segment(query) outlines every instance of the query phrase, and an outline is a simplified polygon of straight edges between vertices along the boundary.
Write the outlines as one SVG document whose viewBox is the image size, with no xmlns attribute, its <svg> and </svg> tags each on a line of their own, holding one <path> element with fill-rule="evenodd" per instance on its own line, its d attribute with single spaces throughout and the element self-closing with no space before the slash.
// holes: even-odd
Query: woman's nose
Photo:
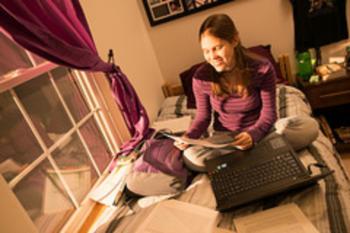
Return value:
<svg viewBox="0 0 350 233">
<path fill-rule="evenodd" d="M 218 56 L 216 52 L 211 52 L 210 55 L 210 59 L 213 60 L 217 58 Z"/>
</svg>

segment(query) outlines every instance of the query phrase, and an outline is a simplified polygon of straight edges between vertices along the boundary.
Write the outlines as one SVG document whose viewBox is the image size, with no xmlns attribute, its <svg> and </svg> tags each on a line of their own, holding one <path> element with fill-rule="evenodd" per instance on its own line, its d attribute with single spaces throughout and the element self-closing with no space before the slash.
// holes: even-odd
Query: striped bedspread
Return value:
<svg viewBox="0 0 350 233">
<path fill-rule="evenodd" d="M 320 130 L 319 137 L 307 148 L 298 152 L 301 159 L 305 166 L 311 163 L 322 162 L 335 171 L 334 173 L 325 179 L 318 182 L 318 184 L 304 189 L 283 194 L 248 205 L 239 208 L 223 214 L 218 226 L 235 232 L 235 227 L 233 223 L 233 218 L 243 216 L 276 206 L 293 202 L 298 205 L 303 212 L 319 231 L 321 233 L 346 233 L 350 232 L 350 183 L 349 176 L 346 172 L 339 156 L 330 142 Z M 294 115 L 312 115 L 311 110 L 304 95 L 297 89 L 289 86 L 281 85 L 277 87 L 277 99 L 278 117 L 284 117 Z M 199 174 L 185 191 L 175 199 L 215 209 L 216 205 L 215 198 L 210 185 L 208 177 L 204 174 Z M 190 115 L 194 116 L 195 110 L 186 109 L 186 100 L 185 96 L 172 97 L 167 98 L 159 112 L 158 120 L 174 118 L 185 115 Z M 118 225 L 114 232 L 134 232 L 136 228 L 148 214 L 152 207 L 138 210 L 137 214 L 124 218 Z M 104 232 L 108 224 L 98 230 Z"/>
</svg>

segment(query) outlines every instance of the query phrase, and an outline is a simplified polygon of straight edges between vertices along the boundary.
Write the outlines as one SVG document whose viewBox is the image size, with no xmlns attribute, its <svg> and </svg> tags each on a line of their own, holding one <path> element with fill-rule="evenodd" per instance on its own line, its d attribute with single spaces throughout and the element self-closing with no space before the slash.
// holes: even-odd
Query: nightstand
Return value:
<svg viewBox="0 0 350 233">
<path fill-rule="evenodd" d="M 339 151 L 350 151 L 350 137 L 348 138 L 346 134 L 347 130 L 350 135 L 350 73 L 344 73 L 343 76 L 312 84 L 298 79 L 298 86 L 305 94 L 311 106 L 316 117 L 317 117 L 324 132 L 331 140 Z"/>
</svg>

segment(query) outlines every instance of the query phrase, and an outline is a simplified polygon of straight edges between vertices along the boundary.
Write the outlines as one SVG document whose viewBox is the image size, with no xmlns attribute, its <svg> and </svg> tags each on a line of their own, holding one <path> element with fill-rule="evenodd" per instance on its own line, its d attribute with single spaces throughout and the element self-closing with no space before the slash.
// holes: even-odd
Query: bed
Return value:
<svg viewBox="0 0 350 233">
<path fill-rule="evenodd" d="M 232 220 L 236 217 L 246 216 L 246 215 L 276 206 L 293 202 L 298 205 L 303 212 L 318 230 L 321 233 L 343 233 L 350 232 L 350 180 L 339 155 L 329 140 L 320 131 L 317 139 L 305 149 L 297 152 L 305 166 L 311 163 L 320 162 L 325 163 L 329 169 L 336 171 L 325 179 L 318 182 L 318 185 L 311 186 L 304 189 L 283 194 L 256 202 L 239 208 L 226 213 L 221 213 L 221 219 L 218 224 L 218 227 L 235 232 L 235 227 Z M 294 115 L 313 115 L 307 100 L 302 92 L 292 86 L 281 83 L 277 85 L 276 93 L 277 111 L 279 118 Z M 159 121 L 167 119 L 176 118 L 186 115 L 194 116 L 195 109 L 188 109 L 188 95 L 183 94 L 182 84 L 176 85 L 167 85 L 163 86 L 163 92 L 167 97 L 160 108 L 157 120 Z M 173 198 L 178 200 L 195 204 L 213 209 L 215 209 L 216 205 L 214 195 L 211 189 L 208 177 L 204 174 L 199 174 L 195 178 L 187 190 Z M 137 208 L 136 214 L 123 218 L 118 222 L 118 226 L 113 232 L 133 233 L 140 223 L 150 212 L 153 206 L 147 208 Z M 98 232 L 105 232 L 110 222 L 108 222 L 99 228 Z M 115 214 L 113 217 L 120 216 L 121 210 L 119 214 Z M 158 198 L 162 199 L 162 197 L 155 197 L 155 201 Z"/>
</svg>

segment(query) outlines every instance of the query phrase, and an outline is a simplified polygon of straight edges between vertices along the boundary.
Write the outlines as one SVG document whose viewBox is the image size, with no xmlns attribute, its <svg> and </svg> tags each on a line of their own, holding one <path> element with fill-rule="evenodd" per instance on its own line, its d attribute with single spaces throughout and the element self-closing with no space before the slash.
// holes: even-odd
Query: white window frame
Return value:
<svg viewBox="0 0 350 233">
<path fill-rule="evenodd" d="M 123 116 L 115 104 L 108 81 L 101 73 L 90 73 L 74 70 L 71 72 L 75 77 L 91 112 L 76 124 L 71 113 L 60 92 L 50 72 L 59 66 L 53 63 L 47 61 L 37 65 L 30 52 L 25 50 L 31 62 L 33 63 L 33 67 L 12 72 L 8 75 L 4 76 L 0 76 L 0 93 L 9 91 L 19 110 L 32 131 L 44 153 L 37 158 L 8 184 L 12 189 L 19 181 L 25 177 L 45 159 L 47 158 L 56 171 L 65 188 L 73 202 L 75 211 L 61 231 L 64 232 L 76 232 L 81 226 L 83 221 L 94 207 L 95 203 L 89 199 L 88 194 L 80 204 L 75 199 L 51 155 L 52 152 L 68 137 L 76 132 L 81 140 L 86 151 L 99 177 L 92 189 L 99 184 L 102 179 L 107 176 L 109 164 L 106 170 L 101 173 L 93 161 L 92 156 L 78 128 L 93 117 L 110 151 L 115 155 L 119 150 L 119 146 L 124 142 L 130 138 Z M 44 73 L 48 73 L 51 83 L 59 97 L 60 100 L 73 126 L 66 134 L 48 148 L 44 142 L 15 92 L 14 88 L 19 85 L 34 79 Z M 1 27 L 0 32 L 12 39 Z"/>
</svg>

